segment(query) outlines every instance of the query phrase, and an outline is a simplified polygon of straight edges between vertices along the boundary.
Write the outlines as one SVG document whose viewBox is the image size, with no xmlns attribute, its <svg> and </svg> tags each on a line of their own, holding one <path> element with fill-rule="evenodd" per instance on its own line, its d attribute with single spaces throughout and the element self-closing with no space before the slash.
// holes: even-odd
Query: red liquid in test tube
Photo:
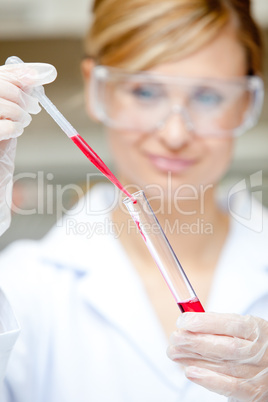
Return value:
<svg viewBox="0 0 268 402">
<path fill-rule="evenodd" d="M 177 304 L 180 309 L 180 310 L 182 313 L 187 312 L 205 312 L 205 311 L 201 303 L 197 297 L 193 297 L 195 298 L 190 299 L 177 303 Z M 138 221 L 135 221 L 135 222 L 142 237 L 145 242 L 146 242 L 146 238 L 143 232 L 142 231 L 140 224 Z M 168 283 L 167 284 L 169 287 Z"/>
<path fill-rule="evenodd" d="M 205 312 L 205 311 L 198 298 L 196 296 L 195 298 L 178 303 L 177 303 L 182 313 L 187 312 Z"/>
</svg>

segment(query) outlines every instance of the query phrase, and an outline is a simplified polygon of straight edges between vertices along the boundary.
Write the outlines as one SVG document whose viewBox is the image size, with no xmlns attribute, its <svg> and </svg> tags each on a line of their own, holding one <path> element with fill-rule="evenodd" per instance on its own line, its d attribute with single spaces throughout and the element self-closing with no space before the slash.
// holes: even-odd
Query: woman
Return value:
<svg viewBox="0 0 268 402">
<path fill-rule="evenodd" d="M 22 331 L 11 357 L 3 390 L 4 401 L 149 401 L 220 401 L 230 397 L 243 401 L 264 401 L 268 399 L 267 375 L 268 296 L 267 281 L 267 228 L 259 234 L 235 221 L 216 201 L 216 185 L 227 170 L 232 156 L 234 137 L 255 123 L 261 101 L 262 83 L 258 76 L 261 72 L 261 45 L 258 31 L 249 14 L 249 3 L 244 1 L 164 0 L 153 1 L 103 0 L 94 3 L 94 20 L 86 41 L 87 56 L 82 64 L 89 115 L 107 125 L 107 138 L 115 163 L 118 177 L 130 192 L 143 188 L 206 311 L 215 313 L 186 313 L 181 316 L 168 348 L 168 355 L 177 365 L 166 357 L 167 338 L 174 329 L 178 309 L 145 246 L 113 187 L 106 185 L 97 186 L 39 243 L 21 242 L 4 252 L 1 259 L 1 283 L 13 306 L 21 324 Z M 91 232 L 79 232 L 78 226 L 88 223 Z M 194 230 L 200 221 L 207 230 Z M 245 197 L 243 209 L 250 201 Z M 263 212 L 266 224 L 268 213 Z"/>
</svg>

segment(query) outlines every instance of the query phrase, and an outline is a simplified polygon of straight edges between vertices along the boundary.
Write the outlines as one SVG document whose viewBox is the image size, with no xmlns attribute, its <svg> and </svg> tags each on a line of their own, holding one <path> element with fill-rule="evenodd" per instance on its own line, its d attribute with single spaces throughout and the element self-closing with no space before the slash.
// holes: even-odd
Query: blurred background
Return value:
<svg viewBox="0 0 268 402">
<path fill-rule="evenodd" d="M 54 84 L 46 86 L 46 93 L 77 130 L 102 157 L 109 167 L 114 168 L 105 144 L 104 132 L 98 124 L 89 121 L 85 111 L 83 84 L 80 69 L 80 63 L 83 57 L 83 39 L 90 21 L 90 0 L 0 0 L 0 65 L 4 64 L 7 57 L 14 55 L 18 56 L 26 62 L 45 62 L 53 64 L 58 72 L 58 77 Z M 33 117 L 33 121 L 18 142 L 16 161 L 14 192 L 14 202 L 15 210 L 10 229 L 0 238 L 0 250 L 11 242 L 20 238 L 41 238 L 56 221 L 60 214 L 72 206 L 94 181 L 101 180 L 94 167 L 56 125 L 43 110 L 39 115 Z M 257 127 L 237 140 L 234 159 L 230 170 L 221 183 L 223 189 L 231 184 L 248 177 L 258 171 L 262 171 L 262 185 L 258 194 L 262 196 L 263 203 L 268 207 L 268 100 L 266 95 L 265 103 L 260 121 Z M 268 0 L 252 0 L 254 15 L 262 28 L 266 49 L 268 45 Z M 266 50 L 265 71 L 264 78 L 267 89 L 268 51 Z M 62 199 L 62 210 L 59 212 L 59 203 Z"/>
</svg>

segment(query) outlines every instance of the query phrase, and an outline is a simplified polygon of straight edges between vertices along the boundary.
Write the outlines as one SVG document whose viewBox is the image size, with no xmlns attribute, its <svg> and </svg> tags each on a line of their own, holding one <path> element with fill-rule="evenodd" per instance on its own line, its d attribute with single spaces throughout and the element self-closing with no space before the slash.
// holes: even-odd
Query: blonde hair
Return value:
<svg viewBox="0 0 268 402">
<path fill-rule="evenodd" d="M 176 60 L 184 57 L 197 50 L 210 41 L 234 18 L 237 28 L 237 37 L 246 50 L 249 74 L 260 73 L 262 69 L 262 43 L 260 33 L 250 14 L 250 0 L 95 0 L 93 8 L 93 22 L 85 40 L 85 46 L 86 54 L 95 59 L 97 63 L 126 69 L 130 71 L 145 70 L 158 64 Z"/>
</svg>

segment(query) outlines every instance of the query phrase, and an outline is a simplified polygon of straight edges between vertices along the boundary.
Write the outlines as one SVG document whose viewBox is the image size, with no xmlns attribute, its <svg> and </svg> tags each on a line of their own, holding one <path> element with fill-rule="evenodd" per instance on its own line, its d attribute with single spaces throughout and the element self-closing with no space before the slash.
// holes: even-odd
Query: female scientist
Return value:
<svg viewBox="0 0 268 402">
<path fill-rule="evenodd" d="M 250 206 L 263 217 L 263 231 L 256 232 L 250 224 L 241 224 L 228 213 L 228 208 L 217 201 L 216 186 L 228 168 L 232 155 L 235 137 L 254 125 L 260 112 L 262 97 L 261 63 L 262 53 L 259 31 L 251 17 L 249 0 L 96 0 L 93 9 L 93 22 L 86 40 L 87 55 L 82 64 L 89 115 L 107 126 L 107 140 L 115 162 L 117 176 L 130 192 L 144 190 L 207 313 L 185 313 L 178 319 L 178 308 L 121 202 L 121 198 L 110 184 L 96 185 L 60 223 L 40 242 L 21 241 L 7 248 L 0 260 L 0 281 L 20 323 L 21 332 L 10 358 L 0 400 L 6 402 L 102 402 L 225 401 L 227 396 L 233 401 L 268 401 L 268 293 L 267 212 L 245 195 L 237 207 L 242 215 Z M 29 121 L 32 88 L 40 78 L 39 69 L 46 69 L 41 78 L 43 84 L 53 79 L 51 69 L 33 65 L 0 67 L 0 95 L 8 105 L 1 113 L 1 138 L 9 138 L 21 133 Z M 12 324 L 0 338 L 0 349 L 4 359 L 12 345 L 7 343 Z M 89 233 L 79 234 L 77 227 L 84 222 L 93 230 Z M 8 309 L 3 322 L 11 315 Z M 173 331 L 169 345 L 167 339 Z"/>
</svg>

